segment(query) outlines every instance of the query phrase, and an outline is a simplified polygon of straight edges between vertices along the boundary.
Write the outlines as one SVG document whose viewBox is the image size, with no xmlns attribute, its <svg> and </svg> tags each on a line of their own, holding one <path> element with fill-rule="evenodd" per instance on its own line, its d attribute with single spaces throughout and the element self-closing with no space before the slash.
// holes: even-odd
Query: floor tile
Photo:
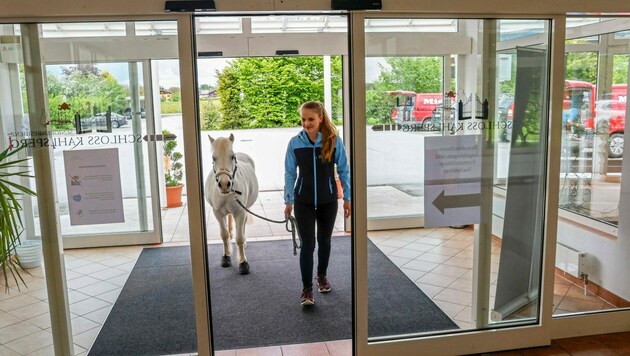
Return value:
<svg viewBox="0 0 630 356">
<path fill-rule="evenodd" d="M 5 356 L 23 356 L 1 344 L 0 345 L 0 355 Z"/>
<path fill-rule="evenodd" d="M 95 298 L 89 298 L 70 305 L 70 311 L 76 314 L 81 315 L 87 314 L 92 312 L 103 308 L 111 304 Z"/>
<path fill-rule="evenodd" d="M 462 305 L 469 305 L 472 300 L 472 293 L 448 288 L 446 288 L 438 294 L 434 296 L 433 300 L 437 300 L 449 302 Z"/>
<path fill-rule="evenodd" d="M 38 350 L 32 352 L 27 355 L 28 356 L 49 356 L 54 355 L 54 345 L 51 344 Z"/>
<path fill-rule="evenodd" d="M 597 335 L 593 336 L 596 340 L 604 344 L 614 351 L 621 355 L 630 355 L 630 331 L 625 333 L 617 333 Z"/>
<path fill-rule="evenodd" d="M 73 336 L 74 343 L 78 345 L 87 350 L 89 350 L 96 339 L 100 330 L 100 328 L 94 328 L 81 333 L 77 334 Z"/>
<path fill-rule="evenodd" d="M 25 321 L 40 328 L 41 329 L 48 329 L 51 327 L 51 323 L 49 311 L 45 313 L 29 319 Z"/>
<path fill-rule="evenodd" d="M 30 296 L 26 294 L 22 294 L 20 295 L 16 295 L 11 298 L 3 300 L 0 304 L 0 310 L 2 311 L 9 312 L 16 309 L 29 305 L 40 302 L 40 300 L 36 298 Z"/>
<path fill-rule="evenodd" d="M 116 284 L 114 284 L 107 281 L 100 281 L 96 283 L 92 284 L 85 287 L 77 289 L 78 292 L 91 296 L 96 296 L 110 291 L 121 287 Z"/>
<path fill-rule="evenodd" d="M 72 327 L 72 331 L 73 335 L 75 335 L 80 334 L 84 332 L 101 326 L 100 324 L 83 317 L 77 317 L 71 320 Z"/>
<path fill-rule="evenodd" d="M 239 356 L 282 356 L 282 352 L 281 347 L 277 346 L 278 347 L 267 347 L 251 349 L 241 349 L 237 350 L 236 355 Z"/>
<path fill-rule="evenodd" d="M 418 260 L 414 259 L 402 265 L 403 268 L 416 270 L 419 271 L 427 272 L 431 271 L 440 266 L 440 265 L 436 263 Z"/>
<path fill-rule="evenodd" d="M 8 312 L 22 320 L 26 320 L 34 317 L 39 315 L 47 313 L 49 309 L 47 303 L 40 301 L 36 301 L 38 302 L 14 309 Z"/>
<path fill-rule="evenodd" d="M 431 298 L 440 293 L 445 288 L 428 284 L 418 283 L 417 284 L 425 294 Z"/>
<path fill-rule="evenodd" d="M 19 339 L 6 343 L 6 346 L 20 354 L 25 355 L 50 345 L 52 345 L 53 341 L 52 335 L 50 331 L 46 330 L 41 330 L 35 333 L 30 334 Z"/>
<path fill-rule="evenodd" d="M 9 313 L 0 310 L 0 330 L 5 327 L 14 324 L 18 323 L 22 321 L 23 320 L 17 317 L 16 317 Z"/>
<path fill-rule="evenodd" d="M 0 344 L 7 344 L 12 341 L 16 340 L 28 335 L 33 334 L 43 330 L 33 325 L 23 321 L 18 323 L 17 323 L 6 326 L 0 329 Z"/>
<path fill-rule="evenodd" d="M 337 341 L 329 341 L 325 343 L 331 356 L 352 356 L 352 340 L 339 340 Z"/>
<path fill-rule="evenodd" d="M 569 354 L 579 356 L 579 355 L 618 356 L 618 354 L 607 346 L 594 338 L 583 337 L 581 338 L 571 338 L 554 340 L 556 341 L 554 342 L 568 352 Z"/>
<path fill-rule="evenodd" d="M 108 306 L 103 308 L 84 315 L 82 316 L 90 320 L 100 324 L 103 324 L 107 318 L 108 315 L 111 310 L 111 305 Z"/>
<path fill-rule="evenodd" d="M 449 276 L 436 274 L 437 273 L 430 273 L 420 278 L 417 282 L 425 284 L 428 284 L 441 287 L 446 287 L 454 282 L 458 278 Z"/>
<path fill-rule="evenodd" d="M 282 351 L 282 356 L 328 356 L 329 354 L 326 344 L 323 342 L 319 343 L 300 344 L 294 345 L 284 345 L 281 347 Z"/>
</svg>

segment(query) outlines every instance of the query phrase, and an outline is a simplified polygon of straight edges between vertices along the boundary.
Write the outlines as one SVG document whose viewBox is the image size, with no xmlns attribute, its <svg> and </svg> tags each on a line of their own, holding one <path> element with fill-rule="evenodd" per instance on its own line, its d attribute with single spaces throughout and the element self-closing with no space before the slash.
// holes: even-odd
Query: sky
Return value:
<svg viewBox="0 0 630 356">
<path fill-rule="evenodd" d="M 229 64 L 230 59 L 220 58 L 212 59 L 199 59 L 197 67 L 199 84 L 208 84 L 212 86 L 216 86 L 217 80 L 215 73 L 218 69 L 220 71 Z M 158 60 L 158 65 L 159 85 L 164 88 L 179 87 L 179 60 Z M 100 63 L 96 65 L 102 70 L 110 72 L 121 84 L 129 86 L 128 63 Z M 366 58 L 366 81 L 369 83 L 374 82 L 378 77 L 380 70 L 379 63 L 384 64 L 384 58 Z M 70 65 L 48 65 L 47 70 L 58 76 L 61 76 L 61 68 L 72 66 Z M 140 77 L 143 74 L 139 73 Z"/>
</svg>

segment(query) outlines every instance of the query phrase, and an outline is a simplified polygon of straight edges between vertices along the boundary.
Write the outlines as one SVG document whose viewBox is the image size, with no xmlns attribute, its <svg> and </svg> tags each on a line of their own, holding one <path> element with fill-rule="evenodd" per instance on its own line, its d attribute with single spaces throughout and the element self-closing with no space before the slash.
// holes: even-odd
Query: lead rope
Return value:
<svg viewBox="0 0 630 356">
<path fill-rule="evenodd" d="M 235 194 L 235 199 L 240 206 L 246 211 L 251 214 L 259 218 L 269 222 L 276 223 L 280 224 L 285 223 L 285 227 L 288 232 L 291 232 L 292 236 L 293 246 L 293 252 L 294 256 L 297 255 L 297 249 L 301 249 L 302 245 L 301 237 L 299 236 L 299 232 L 296 228 L 297 223 L 294 217 L 290 215 L 287 219 L 283 220 L 272 220 L 254 213 L 244 206 L 238 199 Z M 238 191 L 234 191 L 235 193 L 240 194 Z M 297 241 L 299 238 L 299 246 Z"/>
</svg>

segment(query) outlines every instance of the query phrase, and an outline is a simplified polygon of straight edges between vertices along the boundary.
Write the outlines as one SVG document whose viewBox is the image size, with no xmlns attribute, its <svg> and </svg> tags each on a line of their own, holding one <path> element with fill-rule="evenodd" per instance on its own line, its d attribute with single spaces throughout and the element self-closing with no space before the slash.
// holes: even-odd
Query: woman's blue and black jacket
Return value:
<svg viewBox="0 0 630 356">
<path fill-rule="evenodd" d="M 284 197 L 285 204 L 303 203 L 312 204 L 316 207 L 320 204 L 324 204 L 337 200 L 337 186 L 335 181 L 334 168 L 336 163 L 337 173 L 341 182 L 344 201 L 349 201 L 351 196 L 350 185 L 350 177 L 345 148 L 341 139 L 337 135 L 332 162 L 323 162 L 321 157 L 322 143 L 322 136 L 320 131 L 315 144 L 310 142 L 306 133 L 303 129 L 299 134 L 293 137 L 288 144 L 285 160 L 285 174 Z"/>
</svg>

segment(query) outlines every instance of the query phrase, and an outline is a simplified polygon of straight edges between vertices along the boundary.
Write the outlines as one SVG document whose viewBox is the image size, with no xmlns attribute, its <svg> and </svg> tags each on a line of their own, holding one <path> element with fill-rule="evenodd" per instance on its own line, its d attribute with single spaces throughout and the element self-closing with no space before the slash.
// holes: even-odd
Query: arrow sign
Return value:
<svg viewBox="0 0 630 356">
<path fill-rule="evenodd" d="M 147 135 L 143 136 L 143 140 L 146 141 L 167 141 L 174 140 L 178 137 L 174 134 L 165 134 L 167 135 L 157 134 L 158 135 L 150 134 L 152 135 Z"/>
<path fill-rule="evenodd" d="M 443 215 L 446 208 L 447 209 L 458 208 L 475 207 L 480 206 L 480 202 L 481 194 L 474 194 L 452 195 L 446 196 L 443 189 L 438 197 L 434 198 L 433 204 Z"/>
</svg>

